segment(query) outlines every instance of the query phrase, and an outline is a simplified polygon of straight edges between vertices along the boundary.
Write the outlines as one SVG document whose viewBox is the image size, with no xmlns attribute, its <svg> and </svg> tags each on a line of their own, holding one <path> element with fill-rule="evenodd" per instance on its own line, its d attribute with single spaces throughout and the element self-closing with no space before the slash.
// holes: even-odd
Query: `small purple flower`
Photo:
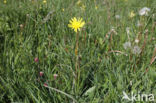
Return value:
<svg viewBox="0 0 156 103">
<path fill-rule="evenodd" d="M 59 74 L 54 74 L 53 76 L 55 80 L 57 79 L 58 75 Z"/>
<path fill-rule="evenodd" d="M 46 83 L 43 84 L 45 85 L 43 86 L 48 87 L 48 84 Z"/>
<path fill-rule="evenodd" d="M 44 73 L 42 72 L 38 73 L 40 74 L 40 77 L 42 77 Z"/>
<path fill-rule="evenodd" d="M 39 60 L 37 57 L 33 60 L 36 62 L 40 61 Z"/>
</svg>

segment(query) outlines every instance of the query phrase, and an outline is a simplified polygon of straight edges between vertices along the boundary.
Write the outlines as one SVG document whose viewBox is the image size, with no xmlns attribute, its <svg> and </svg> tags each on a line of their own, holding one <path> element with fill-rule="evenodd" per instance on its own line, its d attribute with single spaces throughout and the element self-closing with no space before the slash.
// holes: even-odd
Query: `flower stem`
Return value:
<svg viewBox="0 0 156 103">
<path fill-rule="evenodd" d="M 76 80 L 77 79 L 78 71 L 78 56 L 79 44 L 79 33 L 77 33 L 76 36 L 76 46 L 75 51 L 76 59 L 75 64 L 75 68 L 76 72 L 75 70 L 76 74 L 75 72 L 76 76 Z"/>
</svg>

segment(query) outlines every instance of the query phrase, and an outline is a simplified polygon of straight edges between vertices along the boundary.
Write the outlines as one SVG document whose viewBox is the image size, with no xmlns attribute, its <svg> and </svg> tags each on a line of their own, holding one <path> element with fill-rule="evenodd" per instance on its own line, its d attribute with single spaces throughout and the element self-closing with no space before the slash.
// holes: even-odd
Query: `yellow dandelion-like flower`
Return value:
<svg viewBox="0 0 156 103">
<path fill-rule="evenodd" d="M 131 11 L 129 15 L 130 18 L 133 18 L 135 15 L 134 11 Z"/>
<path fill-rule="evenodd" d="M 80 32 L 80 28 L 82 28 L 85 24 L 85 23 L 82 18 L 77 19 L 75 16 L 74 19 L 73 17 L 70 21 L 69 20 L 70 24 L 68 24 L 68 27 L 72 28 L 72 30 L 73 28 L 76 33 L 77 33 L 78 29 Z"/>
<path fill-rule="evenodd" d="M 64 13 L 64 8 L 62 10 Z"/>
<path fill-rule="evenodd" d="M 7 2 L 7 0 L 6 0 L 3 1 L 5 5 Z"/>
<path fill-rule="evenodd" d="M 44 0 L 43 1 L 43 3 L 46 3 L 48 1 Z"/>
</svg>

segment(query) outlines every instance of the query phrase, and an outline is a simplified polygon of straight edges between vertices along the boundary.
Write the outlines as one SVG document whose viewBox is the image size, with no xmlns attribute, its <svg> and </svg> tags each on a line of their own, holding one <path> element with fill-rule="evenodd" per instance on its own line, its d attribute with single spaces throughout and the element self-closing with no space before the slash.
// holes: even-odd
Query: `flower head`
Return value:
<svg viewBox="0 0 156 103">
<path fill-rule="evenodd" d="M 37 57 L 33 60 L 36 62 L 40 61 L 39 60 Z"/>
<path fill-rule="evenodd" d="M 68 24 L 68 27 L 72 28 L 72 30 L 73 28 L 76 33 L 79 29 L 80 32 L 80 28 L 82 28 L 83 27 L 85 23 L 82 19 L 82 18 L 77 19 L 75 16 L 74 19 L 73 17 L 70 21 L 69 20 L 70 24 Z"/>
<path fill-rule="evenodd" d="M 44 87 L 48 87 L 48 84 L 46 83 L 44 83 Z"/>
<path fill-rule="evenodd" d="M 7 2 L 7 0 L 6 0 L 3 1 L 5 5 Z"/>
<path fill-rule="evenodd" d="M 129 15 L 131 19 L 132 18 L 136 15 L 135 14 L 134 11 L 131 11 Z"/>
<path fill-rule="evenodd" d="M 148 12 L 150 12 L 150 8 L 145 7 L 143 8 L 139 11 L 139 15 L 141 16 L 145 16 L 143 15 L 148 16 Z"/>
<path fill-rule="evenodd" d="M 53 76 L 55 80 L 57 79 L 58 75 L 59 74 L 54 74 Z"/>
<path fill-rule="evenodd" d="M 82 2 L 81 0 L 78 0 L 76 4 L 79 6 L 83 3 Z"/>
<path fill-rule="evenodd" d="M 43 3 L 46 3 L 48 1 L 44 0 L 43 1 Z"/>
<path fill-rule="evenodd" d="M 135 39 L 135 43 L 139 43 L 139 39 Z"/>
<path fill-rule="evenodd" d="M 133 51 L 132 49 L 133 54 L 140 54 L 141 52 L 141 50 L 139 46 L 134 46 Z"/>
<path fill-rule="evenodd" d="M 40 77 L 42 77 L 44 73 L 42 72 L 38 73 L 40 74 Z"/>
<path fill-rule="evenodd" d="M 130 34 L 130 27 L 126 27 L 126 30 L 127 34 Z"/>
<path fill-rule="evenodd" d="M 62 10 L 64 13 L 64 8 Z"/>
<path fill-rule="evenodd" d="M 132 48 L 131 47 L 131 42 L 125 42 L 123 45 L 124 49 Z"/>
<path fill-rule="evenodd" d="M 116 20 L 117 19 L 120 19 L 121 18 L 120 15 L 115 15 Z"/>
</svg>

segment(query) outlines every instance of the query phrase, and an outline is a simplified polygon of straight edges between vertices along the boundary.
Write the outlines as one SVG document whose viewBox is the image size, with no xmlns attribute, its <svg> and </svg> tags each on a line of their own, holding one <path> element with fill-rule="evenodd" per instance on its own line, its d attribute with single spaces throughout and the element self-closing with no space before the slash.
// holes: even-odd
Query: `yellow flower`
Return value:
<svg viewBox="0 0 156 103">
<path fill-rule="evenodd" d="M 64 8 L 62 10 L 64 13 Z"/>
<path fill-rule="evenodd" d="M 43 1 L 43 3 L 46 3 L 48 1 L 44 0 Z"/>
<path fill-rule="evenodd" d="M 131 17 L 129 18 L 133 18 L 135 15 L 134 11 L 131 11 L 129 16 Z"/>
<path fill-rule="evenodd" d="M 80 32 L 80 28 L 82 28 L 83 27 L 85 23 L 82 19 L 82 18 L 77 19 L 75 16 L 74 19 L 73 17 L 70 21 L 69 20 L 70 24 L 68 24 L 68 27 L 72 28 L 72 30 L 73 28 L 76 33 L 77 33 L 78 29 Z"/>
<path fill-rule="evenodd" d="M 5 5 L 7 2 L 6 0 L 3 1 Z"/>
<path fill-rule="evenodd" d="M 81 0 L 78 0 L 76 4 L 79 6 L 82 4 Z"/>
</svg>

